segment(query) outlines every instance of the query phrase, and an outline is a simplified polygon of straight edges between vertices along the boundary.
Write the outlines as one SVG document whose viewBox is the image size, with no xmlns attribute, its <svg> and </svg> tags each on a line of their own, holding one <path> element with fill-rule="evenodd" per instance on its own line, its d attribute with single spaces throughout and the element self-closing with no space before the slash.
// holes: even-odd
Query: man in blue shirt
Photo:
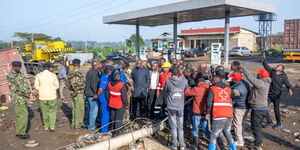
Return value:
<svg viewBox="0 0 300 150">
<path fill-rule="evenodd" d="M 110 75 L 113 70 L 114 70 L 114 66 L 110 65 L 105 65 L 105 68 L 104 73 L 100 79 L 99 89 L 98 92 L 100 104 L 101 110 L 101 128 L 102 126 L 101 132 L 103 133 L 107 133 L 109 130 L 109 125 L 108 125 L 110 118 L 110 110 L 108 106 L 108 101 L 106 97 L 106 92 L 105 92 L 107 88 L 108 84 L 110 80 Z"/>
</svg>

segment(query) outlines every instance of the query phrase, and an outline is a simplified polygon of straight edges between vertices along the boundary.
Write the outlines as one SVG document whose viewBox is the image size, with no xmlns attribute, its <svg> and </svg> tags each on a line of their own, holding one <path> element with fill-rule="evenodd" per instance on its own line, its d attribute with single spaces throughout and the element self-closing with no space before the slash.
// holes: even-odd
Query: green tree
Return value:
<svg viewBox="0 0 300 150">
<path fill-rule="evenodd" d="M 51 40 L 56 41 L 61 41 L 63 40 L 59 37 L 55 37 L 57 38 L 54 38 Z"/>
<path fill-rule="evenodd" d="M 132 34 L 129 39 L 126 39 L 126 45 L 129 47 L 135 46 L 136 38 L 136 34 Z M 145 44 L 143 39 L 140 35 L 139 38 L 139 40 L 140 46 L 144 46 Z"/>
<path fill-rule="evenodd" d="M 33 40 L 31 39 L 36 40 L 51 41 L 52 39 L 52 37 L 43 33 L 33 33 L 21 32 L 17 32 L 15 33 L 14 33 L 13 37 L 17 37 L 21 39 L 22 41 L 26 42 L 30 42 Z"/>
</svg>

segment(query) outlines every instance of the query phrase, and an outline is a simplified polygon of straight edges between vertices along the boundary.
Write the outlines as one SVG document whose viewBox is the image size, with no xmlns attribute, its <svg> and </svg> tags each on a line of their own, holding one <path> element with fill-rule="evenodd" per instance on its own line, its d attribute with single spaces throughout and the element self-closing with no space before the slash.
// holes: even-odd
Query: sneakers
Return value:
<svg viewBox="0 0 300 150">
<path fill-rule="evenodd" d="M 237 147 L 243 147 L 244 145 L 244 143 L 235 141 L 236 142 L 234 142 Z"/>
<path fill-rule="evenodd" d="M 209 144 L 208 146 L 208 150 L 216 150 L 216 145 L 212 144 Z"/>
<path fill-rule="evenodd" d="M 254 150 L 263 150 L 261 146 L 257 147 L 255 147 Z"/>
<path fill-rule="evenodd" d="M 16 137 L 18 137 L 20 139 L 29 139 L 31 137 L 27 134 L 23 135 L 16 135 Z"/>
<path fill-rule="evenodd" d="M 267 123 L 267 124 L 262 127 L 264 128 L 268 128 L 273 126 L 275 124 L 271 123 Z"/>
<path fill-rule="evenodd" d="M 271 128 L 276 129 L 282 129 L 282 125 L 278 124 L 275 125 Z"/>
<path fill-rule="evenodd" d="M 236 145 L 234 144 L 229 144 L 229 146 L 230 150 L 237 150 Z"/>
<path fill-rule="evenodd" d="M 180 147 L 179 150 L 185 150 L 185 147 Z"/>
</svg>

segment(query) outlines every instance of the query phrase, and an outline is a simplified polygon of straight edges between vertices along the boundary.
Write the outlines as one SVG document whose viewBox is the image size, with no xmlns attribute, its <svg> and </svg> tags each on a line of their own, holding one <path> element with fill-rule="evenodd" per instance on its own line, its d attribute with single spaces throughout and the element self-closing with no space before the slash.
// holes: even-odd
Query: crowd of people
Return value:
<svg viewBox="0 0 300 150">
<path fill-rule="evenodd" d="M 227 72 L 223 66 L 210 67 L 206 64 L 200 64 L 197 69 L 192 69 L 192 64 L 173 59 L 169 63 L 163 59 L 151 64 L 142 60 L 138 60 L 132 69 L 127 58 L 122 57 L 117 64 L 110 60 L 106 60 L 102 62 L 94 61 L 85 76 L 80 72 L 80 59 L 73 60 L 73 69 L 69 71 L 63 66 L 59 66 L 58 76 L 52 72 L 54 67 L 47 62 L 44 66 L 44 71 L 36 75 L 34 87 L 38 92 L 39 105 L 41 110 L 44 129 L 54 133 L 55 129 L 57 108 L 57 89 L 62 101 L 66 99 L 65 87 L 70 91 L 72 110 L 72 129 L 86 129 L 91 132 L 101 127 L 100 133 L 106 133 L 113 131 L 114 136 L 120 135 L 122 131 L 117 129 L 127 122 L 139 117 L 146 117 L 153 120 L 160 121 L 167 117 L 172 137 L 169 148 L 182 150 L 186 148 L 184 140 L 184 126 L 192 128 L 191 136 L 192 148 L 196 150 L 199 145 L 199 130 L 209 139 L 208 150 L 215 150 L 219 142 L 227 141 L 230 150 L 236 150 L 236 146 L 244 146 L 244 120 L 248 113 L 251 112 L 251 126 L 255 140 L 254 143 L 257 150 L 261 149 L 262 143 L 262 127 L 272 127 L 276 129 L 282 129 L 280 114 L 280 97 L 286 87 L 290 96 L 294 93 L 284 70 L 284 66 L 280 64 L 271 69 L 264 56 L 262 64 L 265 69 L 255 71 L 256 75 L 251 74 L 238 60 L 231 63 L 231 71 Z M 16 136 L 22 139 L 26 139 L 30 137 L 26 132 L 28 115 L 27 108 L 27 101 L 31 91 L 23 73 L 20 71 L 22 66 L 21 62 L 12 62 L 12 72 L 8 75 L 11 98 L 15 106 L 16 116 Z M 277 122 L 274 126 L 268 111 L 268 107 L 273 102 Z M 100 118 L 99 126 L 96 126 L 97 118 Z M 234 131 L 232 135 L 231 131 L 232 127 Z M 265 118 L 267 123 L 263 124 Z"/>
</svg>

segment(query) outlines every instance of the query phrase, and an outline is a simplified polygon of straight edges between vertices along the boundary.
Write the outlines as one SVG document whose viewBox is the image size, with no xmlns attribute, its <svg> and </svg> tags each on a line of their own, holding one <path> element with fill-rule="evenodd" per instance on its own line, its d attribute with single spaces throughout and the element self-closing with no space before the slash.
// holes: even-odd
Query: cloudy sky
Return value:
<svg viewBox="0 0 300 150">
<path fill-rule="evenodd" d="M 65 40 L 92 40 L 101 42 L 102 41 L 121 41 L 135 32 L 135 26 L 121 25 L 107 25 L 102 23 L 102 17 L 113 14 L 160 5 L 182 1 L 183 0 L 25 0 L 0 0 L 0 40 L 8 41 L 15 40 L 12 36 L 14 32 L 28 32 L 33 33 L 40 32 L 45 33 L 54 37 L 60 36 Z M 293 19 L 300 18 L 300 0 L 262 0 L 260 1 L 272 2 L 277 8 L 277 21 L 273 23 L 273 33 L 282 32 L 284 19 Z M 218 20 L 214 20 L 180 24 L 179 23 L 178 30 L 193 28 L 199 28 L 222 27 L 224 24 L 224 19 L 220 19 Z M 164 32 L 172 32 L 172 25 L 164 25 L 166 26 L 152 27 L 140 27 L 140 34 L 145 38 L 149 39 L 157 36 Z M 231 19 L 231 26 L 240 26 L 251 30 L 258 31 L 258 23 L 254 21 L 254 16 Z"/>
</svg>

